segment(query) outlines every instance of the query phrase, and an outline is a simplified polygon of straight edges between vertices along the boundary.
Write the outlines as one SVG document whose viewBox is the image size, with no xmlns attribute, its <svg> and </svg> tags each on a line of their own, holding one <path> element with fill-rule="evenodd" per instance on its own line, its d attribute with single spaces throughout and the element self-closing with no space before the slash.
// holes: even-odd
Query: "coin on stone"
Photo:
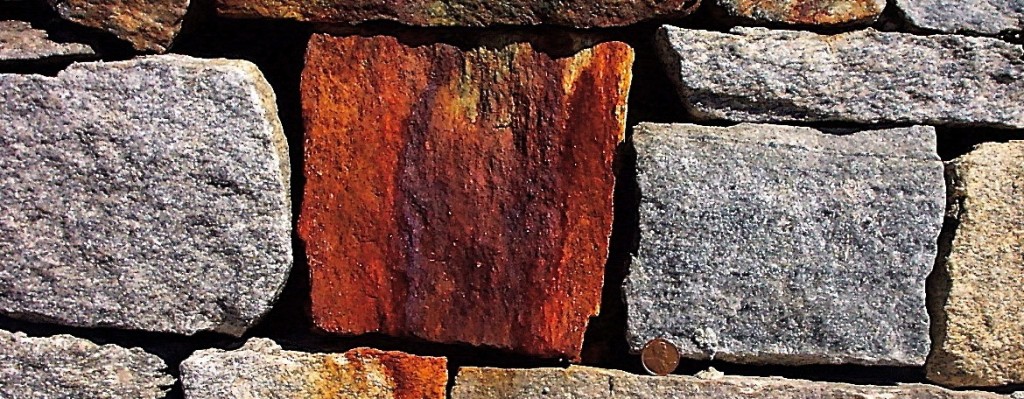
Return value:
<svg viewBox="0 0 1024 399">
<path fill-rule="evenodd" d="M 643 365 L 647 372 L 653 375 L 664 376 L 669 374 L 675 370 L 679 364 L 680 358 L 680 354 L 675 345 L 664 339 L 658 338 L 648 342 L 644 347 L 641 353 L 641 358 Z"/>
</svg>

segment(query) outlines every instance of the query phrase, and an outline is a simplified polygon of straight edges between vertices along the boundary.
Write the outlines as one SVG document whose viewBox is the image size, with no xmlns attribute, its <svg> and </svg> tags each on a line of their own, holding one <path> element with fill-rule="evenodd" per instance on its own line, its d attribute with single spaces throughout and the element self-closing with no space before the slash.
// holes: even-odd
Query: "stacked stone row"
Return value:
<svg viewBox="0 0 1024 399">
<path fill-rule="evenodd" d="M 72 327 L 109 328 L 189 335 L 206 331 L 242 337 L 275 305 L 293 267 L 293 229 L 305 247 L 312 321 L 320 330 L 347 336 L 377 333 L 432 342 L 466 344 L 579 364 L 587 322 L 599 313 L 612 225 L 617 153 L 635 148 L 641 237 L 624 285 L 628 344 L 634 353 L 656 338 L 669 341 L 686 359 L 762 365 L 848 365 L 924 367 L 933 385 L 874 386 L 720 375 L 653 377 L 587 367 L 524 369 L 462 367 L 449 391 L 446 359 L 362 347 L 342 353 L 289 352 L 267 338 L 252 338 L 238 350 L 202 349 L 176 367 L 185 398 L 318 397 L 432 398 L 855 397 L 1000 398 L 1001 394 L 946 389 L 1024 385 L 1024 142 L 986 143 L 946 164 L 936 155 L 937 128 L 967 135 L 974 129 L 1024 130 L 1024 50 L 1010 41 L 1024 19 L 1024 6 L 1017 0 L 971 0 L 953 7 L 939 0 L 898 0 L 892 4 L 904 33 L 863 28 L 882 16 L 885 1 L 718 1 L 709 12 L 748 25 L 790 26 L 789 30 L 742 26 L 723 33 L 664 25 L 652 39 L 685 108 L 677 111 L 695 123 L 631 125 L 631 146 L 623 146 L 634 52 L 627 44 L 574 33 L 559 52 L 541 51 L 539 34 L 484 34 L 471 46 L 411 43 L 396 36 L 313 34 L 308 43 L 300 84 L 304 130 L 302 198 L 292 198 L 291 164 L 274 91 L 254 64 L 167 54 L 120 61 L 74 63 L 55 76 L 0 74 L 0 205 L 0 313 L 13 318 Z M 589 1 L 430 2 L 217 0 L 217 13 L 226 17 L 292 19 L 333 25 L 388 20 L 415 26 L 559 25 L 584 29 L 685 17 L 697 4 L 686 1 L 608 3 Z M 174 380 L 156 355 L 68 336 L 36 337 L 0 330 L 0 397 L 163 397 Z M 140 52 L 166 52 L 190 17 L 188 1 L 114 3 L 85 0 L 52 0 L 51 5 L 62 18 L 113 33 Z M 95 58 L 103 54 L 86 44 L 54 42 L 25 22 L 5 21 L 0 24 L 0 65 Z M 848 31 L 831 35 L 798 30 L 809 25 Z M 301 204 L 296 228 L 292 220 L 292 200 Z"/>
</svg>

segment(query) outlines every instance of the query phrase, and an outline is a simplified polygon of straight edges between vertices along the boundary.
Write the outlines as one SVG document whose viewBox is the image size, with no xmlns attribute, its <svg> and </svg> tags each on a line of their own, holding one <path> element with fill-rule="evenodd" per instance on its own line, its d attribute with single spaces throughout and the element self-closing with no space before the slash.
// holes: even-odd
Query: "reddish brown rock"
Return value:
<svg viewBox="0 0 1024 399">
<path fill-rule="evenodd" d="M 165 52 L 175 39 L 181 28 L 182 23 L 191 0 L 48 0 L 53 8 L 65 19 L 85 26 L 104 30 L 130 43 L 136 50 L 161 53 Z"/>
<path fill-rule="evenodd" d="M 565 0 L 561 1 L 539 0 L 455 0 L 445 1 L 423 0 L 317 0 L 217 0 L 217 10 L 223 16 L 250 18 L 256 17 L 271 18 L 284 18 L 311 21 L 355 24 L 368 21 L 383 20 L 394 21 L 409 25 L 424 26 L 469 26 L 550 24 L 585 28 L 598 27 L 622 26 L 650 19 L 661 19 L 686 16 L 699 5 L 700 0 L 624 1 L 618 0 Z"/>
<path fill-rule="evenodd" d="M 730 15 L 750 20 L 759 23 L 774 23 L 804 25 L 834 25 L 858 23 L 864 24 L 872 22 L 881 14 L 886 5 L 886 0 L 718 0 L 719 5 Z"/>
<path fill-rule="evenodd" d="M 335 37 L 314 34 L 309 45 L 301 86 L 306 129 L 305 156 L 305 190 L 298 231 L 306 246 L 311 273 L 313 318 L 325 330 L 347 334 L 378 332 L 442 342 L 458 342 L 496 347 L 538 356 L 578 359 L 588 318 L 597 314 L 612 220 L 613 156 L 624 131 L 625 102 L 631 75 L 632 49 L 623 43 L 605 43 L 559 58 L 535 50 L 528 42 L 464 49 L 442 44 L 410 47 L 391 37 Z"/>
</svg>

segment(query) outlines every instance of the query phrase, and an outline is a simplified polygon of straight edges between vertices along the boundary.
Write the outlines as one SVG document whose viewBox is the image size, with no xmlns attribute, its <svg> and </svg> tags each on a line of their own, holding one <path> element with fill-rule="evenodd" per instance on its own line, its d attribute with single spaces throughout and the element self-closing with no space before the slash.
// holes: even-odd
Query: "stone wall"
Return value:
<svg viewBox="0 0 1024 399">
<path fill-rule="evenodd" d="M 1024 3 L 1020 0 L 773 0 L 563 1 L 201 0 L 0 0 L 0 268 L 0 398 L 1007 398 L 1024 389 L 1024 140 Z"/>
</svg>

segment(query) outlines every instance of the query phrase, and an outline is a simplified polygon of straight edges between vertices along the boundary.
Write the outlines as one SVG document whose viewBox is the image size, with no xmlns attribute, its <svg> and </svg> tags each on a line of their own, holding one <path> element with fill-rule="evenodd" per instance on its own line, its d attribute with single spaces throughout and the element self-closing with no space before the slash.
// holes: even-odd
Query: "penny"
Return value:
<svg viewBox="0 0 1024 399">
<path fill-rule="evenodd" d="M 680 358 L 680 354 L 677 348 L 673 344 L 666 340 L 661 338 L 657 338 L 647 343 L 644 347 L 641 353 L 641 357 L 642 363 L 647 372 L 653 375 L 664 376 L 669 374 L 675 370 L 679 364 Z"/>
</svg>

